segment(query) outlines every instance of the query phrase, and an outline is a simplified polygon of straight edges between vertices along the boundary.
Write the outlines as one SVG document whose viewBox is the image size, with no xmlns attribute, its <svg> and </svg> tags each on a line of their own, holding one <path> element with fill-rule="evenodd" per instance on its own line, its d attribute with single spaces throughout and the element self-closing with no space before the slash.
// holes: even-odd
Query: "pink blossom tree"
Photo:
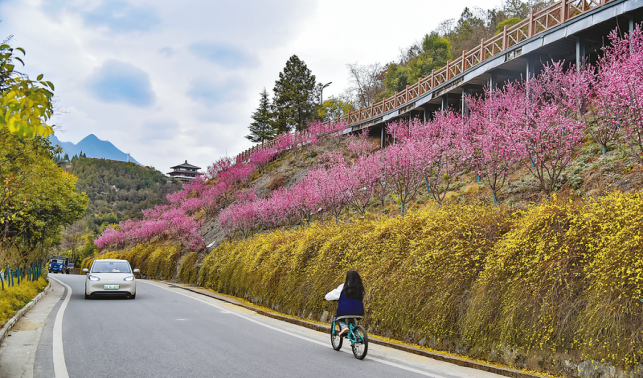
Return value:
<svg viewBox="0 0 643 378">
<path fill-rule="evenodd" d="M 530 80 L 527 86 L 515 85 L 510 92 L 513 99 L 519 106 L 515 108 L 513 116 L 519 123 L 520 143 L 524 148 L 525 157 L 531 162 L 528 166 L 529 170 L 539 181 L 541 190 L 548 195 L 556 189 L 563 170 L 571 160 L 574 150 L 582 141 L 584 134 L 583 122 L 569 115 L 577 110 L 570 108 L 570 104 L 564 101 L 556 94 L 566 90 L 567 79 L 564 72 L 555 65 L 547 65 L 541 74 Z"/>
<path fill-rule="evenodd" d="M 422 168 L 419 172 L 430 194 L 438 204 L 442 205 L 448 191 L 455 178 L 471 165 L 471 153 L 469 141 L 466 136 L 467 128 L 461 115 L 451 110 L 441 112 L 436 112 L 430 122 L 412 122 L 406 143 L 411 143 L 417 146 L 417 155 L 422 163 Z"/>
<path fill-rule="evenodd" d="M 339 163 L 338 165 L 325 169 L 320 168 L 309 171 L 308 177 L 316 187 L 320 194 L 319 199 L 319 204 L 323 209 L 324 213 L 331 215 L 337 222 L 342 212 L 347 204 L 347 181 L 345 165 Z"/>
<path fill-rule="evenodd" d="M 381 180 L 383 175 L 382 160 L 377 156 L 372 154 L 359 156 L 351 167 L 345 167 L 350 171 L 343 175 L 347 180 L 347 201 L 350 207 L 361 216 L 365 215 L 367 207 L 375 196 L 379 188 L 379 180 Z"/>
<path fill-rule="evenodd" d="M 357 157 L 364 154 L 369 153 L 373 150 L 373 145 L 369 142 L 368 138 L 369 136 L 368 129 L 364 129 L 355 135 L 351 135 L 347 137 L 346 145 L 348 150 L 352 155 L 352 156 Z"/>
<path fill-rule="evenodd" d="M 417 145 L 410 143 L 404 143 L 390 146 L 382 151 L 383 158 L 384 170 L 394 196 L 401 208 L 401 214 L 404 215 L 406 207 L 411 200 L 415 198 L 420 188 L 422 187 L 423 181 L 421 173 L 424 167 L 424 163 L 421 157 L 421 153 Z"/>
<path fill-rule="evenodd" d="M 604 56 L 598 61 L 598 74 L 597 97 L 602 103 L 602 115 L 608 129 L 617 127 L 616 140 L 629 154 L 641 163 L 643 162 L 643 35 L 640 24 L 633 31 L 620 38 L 616 29 L 609 36 L 611 46 L 604 48 Z"/>
<path fill-rule="evenodd" d="M 513 108 L 517 105 L 511 96 L 513 92 L 513 84 L 508 84 L 502 89 L 485 89 L 484 97 L 470 98 L 466 99 L 470 112 L 468 119 L 468 128 L 467 132 L 472 154 L 472 165 L 480 179 L 491 189 L 494 203 L 498 202 L 497 194 L 505 184 L 508 177 L 519 169 L 524 159 L 523 147 L 519 144 L 518 129 L 519 122 L 514 116 L 519 113 Z"/>
</svg>

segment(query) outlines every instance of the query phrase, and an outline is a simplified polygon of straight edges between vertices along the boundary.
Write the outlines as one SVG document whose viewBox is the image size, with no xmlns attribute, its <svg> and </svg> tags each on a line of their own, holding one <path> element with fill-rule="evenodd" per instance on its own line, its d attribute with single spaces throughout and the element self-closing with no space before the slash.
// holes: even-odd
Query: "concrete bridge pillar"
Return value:
<svg viewBox="0 0 643 378">
<path fill-rule="evenodd" d="M 490 91 L 494 91 L 496 89 L 497 85 L 497 75 L 495 72 L 491 72 L 489 76 L 488 86 L 489 86 Z"/>
<path fill-rule="evenodd" d="M 442 111 L 446 111 L 448 108 L 448 99 L 449 95 L 450 94 L 446 93 L 441 97 L 442 102 L 441 105 L 441 109 Z"/>
<path fill-rule="evenodd" d="M 527 60 L 526 69 L 526 76 L 525 80 L 528 84 L 529 80 L 535 76 L 535 70 L 536 60 L 532 58 L 528 58 Z"/>
<path fill-rule="evenodd" d="M 629 34 L 631 35 L 635 28 L 635 24 L 634 19 L 633 17 L 627 17 L 629 18 L 628 23 Z M 630 41 L 630 53 L 634 52 L 633 51 L 633 48 L 631 40 Z"/>
<path fill-rule="evenodd" d="M 581 38 L 576 38 L 576 66 L 577 72 L 586 67 L 585 66 L 586 56 L 585 41 Z"/>
<path fill-rule="evenodd" d="M 469 95 L 471 95 L 471 89 L 465 86 L 462 91 L 461 107 L 461 111 L 462 115 L 468 115 L 469 113 L 469 108 L 467 104 L 466 100 Z"/>
</svg>

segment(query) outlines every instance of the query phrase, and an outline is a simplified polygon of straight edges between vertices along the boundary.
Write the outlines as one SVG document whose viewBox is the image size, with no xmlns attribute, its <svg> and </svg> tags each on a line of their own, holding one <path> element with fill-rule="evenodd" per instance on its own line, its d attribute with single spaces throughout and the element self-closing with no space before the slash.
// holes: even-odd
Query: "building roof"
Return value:
<svg viewBox="0 0 643 378">
<path fill-rule="evenodd" d="M 171 169 L 182 168 L 200 169 L 201 169 L 201 167 L 195 166 L 187 163 L 187 160 L 185 160 L 185 163 L 175 166 L 171 167 Z"/>
</svg>

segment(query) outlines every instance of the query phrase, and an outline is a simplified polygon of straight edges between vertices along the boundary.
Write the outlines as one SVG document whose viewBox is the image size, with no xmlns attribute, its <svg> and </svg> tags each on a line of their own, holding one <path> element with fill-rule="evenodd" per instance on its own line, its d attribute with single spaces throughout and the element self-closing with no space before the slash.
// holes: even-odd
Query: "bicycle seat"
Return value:
<svg viewBox="0 0 643 378">
<path fill-rule="evenodd" d="M 337 320 L 348 319 L 352 319 L 359 320 L 364 316 L 362 315 L 344 315 L 334 318 Z"/>
</svg>

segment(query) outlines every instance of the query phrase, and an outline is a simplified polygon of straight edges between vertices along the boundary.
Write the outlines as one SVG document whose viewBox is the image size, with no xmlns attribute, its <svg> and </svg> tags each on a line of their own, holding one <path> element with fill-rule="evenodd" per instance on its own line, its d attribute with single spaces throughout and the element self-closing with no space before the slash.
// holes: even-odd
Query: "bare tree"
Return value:
<svg viewBox="0 0 643 378">
<path fill-rule="evenodd" d="M 82 221 L 77 221 L 71 225 L 66 227 L 63 231 L 61 235 L 61 243 L 60 247 L 61 251 L 71 250 L 71 260 L 75 263 L 78 257 L 77 249 L 84 244 L 83 235 L 85 230 L 83 226 Z"/>
<path fill-rule="evenodd" d="M 453 32 L 455 28 L 456 20 L 452 18 L 445 20 L 441 21 L 436 29 L 436 30 L 441 37 L 444 37 L 449 35 Z"/>
<path fill-rule="evenodd" d="M 347 64 L 350 74 L 349 81 L 352 85 L 350 90 L 356 100 L 354 102 L 357 107 L 364 107 L 369 106 L 374 102 L 376 95 L 385 89 L 384 79 L 386 74 L 386 66 L 376 63 L 365 65 L 356 64 Z"/>
</svg>

